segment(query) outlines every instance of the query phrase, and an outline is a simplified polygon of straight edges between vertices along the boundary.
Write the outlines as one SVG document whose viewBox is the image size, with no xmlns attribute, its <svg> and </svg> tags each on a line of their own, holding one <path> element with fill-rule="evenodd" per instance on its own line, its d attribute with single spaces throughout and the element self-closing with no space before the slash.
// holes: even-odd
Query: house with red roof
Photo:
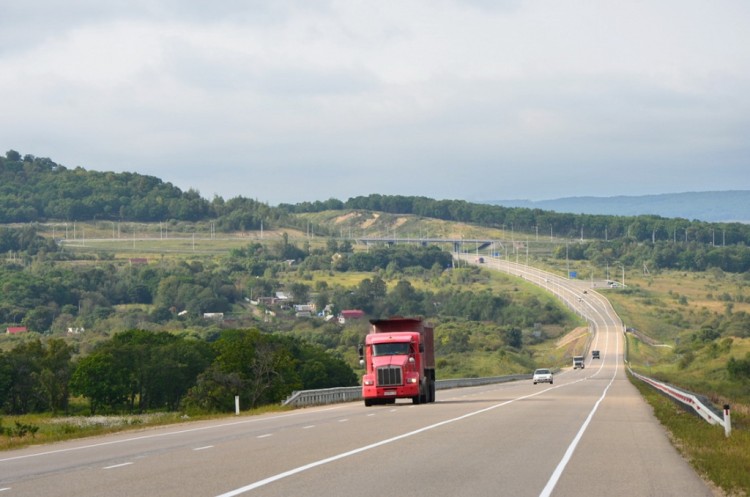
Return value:
<svg viewBox="0 0 750 497">
<path fill-rule="evenodd" d="M 365 312 L 361 310 L 355 310 L 343 310 L 339 313 L 338 320 L 340 324 L 345 324 L 347 320 L 361 319 L 365 317 Z"/>
</svg>

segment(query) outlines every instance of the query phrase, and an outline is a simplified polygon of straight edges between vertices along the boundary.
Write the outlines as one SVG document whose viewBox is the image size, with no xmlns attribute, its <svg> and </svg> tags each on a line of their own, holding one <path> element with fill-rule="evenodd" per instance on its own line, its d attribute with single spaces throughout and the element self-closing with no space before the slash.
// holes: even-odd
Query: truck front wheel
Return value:
<svg viewBox="0 0 750 497">
<path fill-rule="evenodd" d="M 424 383 L 420 381 L 420 386 L 418 394 L 416 396 L 412 397 L 413 404 L 420 404 L 425 402 Z"/>
</svg>

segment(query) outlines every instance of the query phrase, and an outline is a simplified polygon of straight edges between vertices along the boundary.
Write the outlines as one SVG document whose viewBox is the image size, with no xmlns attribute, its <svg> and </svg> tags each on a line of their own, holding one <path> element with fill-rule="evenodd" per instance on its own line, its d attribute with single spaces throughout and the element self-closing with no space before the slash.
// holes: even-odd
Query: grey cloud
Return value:
<svg viewBox="0 0 750 497">
<path fill-rule="evenodd" d="M 160 22 L 191 22 L 205 25 L 213 23 L 231 23 L 266 26 L 274 24 L 284 24 L 293 12 L 306 11 L 326 11 L 328 3 L 324 1 L 318 2 L 307 2 L 296 0 L 224 0 L 216 2 L 207 2 L 200 0 L 36 0 L 4 0 L 0 9 L 0 55 L 26 49 L 75 29 L 96 24 L 129 21 Z"/>
<path fill-rule="evenodd" d="M 362 67 L 325 67 L 277 64 L 270 67 L 251 56 L 239 55 L 224 56 L 221 54 L 213 55 L 209 52 L 202 53 L 183 48 L 178 51 L 171 51 L 167 56 L 166 69 L 172 72 L 176 79 L 187 85 L 207 91 L 226 91 L 241 92 L 246 91 L 265 96 L 308 97 L 323 95 L 347 95 L 358 94 L 378 88 L 380 84 L 376 75 Z"/>
</svg>

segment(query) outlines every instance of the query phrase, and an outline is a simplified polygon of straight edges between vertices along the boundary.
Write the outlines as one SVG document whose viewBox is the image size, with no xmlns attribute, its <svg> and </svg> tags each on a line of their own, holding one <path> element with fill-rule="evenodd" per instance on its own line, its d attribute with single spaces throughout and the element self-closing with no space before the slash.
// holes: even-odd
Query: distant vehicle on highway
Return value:
<svg viewBox="0 0 750 497">
<path fill-rule="evenodd" d="M 584 364 L 584 357 L 582 356 L 574 356 L 573 359 L 573 363 L 574 369 L 584 369 L 585 365 Z"/>
<path fill-rule="evenodd" d="M 533 379 L 534 384 L 547 382 L 553 385 L 553 373 L 548 369 L 543 368 L 534 370 Z"/>
<path fill-rule="evenodd" d="M 592 359 L 599 359 L 600 357 L 600 351 L 598 350 L 593 350 L 592 353 Z"/>
</svg>

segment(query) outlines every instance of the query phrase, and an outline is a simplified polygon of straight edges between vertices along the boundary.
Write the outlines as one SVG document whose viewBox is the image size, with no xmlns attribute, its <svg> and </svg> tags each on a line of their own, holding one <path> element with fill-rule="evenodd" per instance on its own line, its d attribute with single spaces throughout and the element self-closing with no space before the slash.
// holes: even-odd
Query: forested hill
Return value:
<svg viewBox="0 0 750 497">
<path fill-rule="evenodd" d="M 69 169 L 46 158 L 38 158 L 31 155 L 20 156 L 17 152 L 9 151 L 5 157 L 0 156 L 0 223 L 31 222 L 51 220 L 79 221 L 100 219 L 104 220 L 159 221 L 170 219 L 197 221 L 208 217 L 211 205 L 195 191 L 183 192 L 178 188 L 155 177 L 138 174 L 88 171 L 82 168 Z"/>
</svg>

